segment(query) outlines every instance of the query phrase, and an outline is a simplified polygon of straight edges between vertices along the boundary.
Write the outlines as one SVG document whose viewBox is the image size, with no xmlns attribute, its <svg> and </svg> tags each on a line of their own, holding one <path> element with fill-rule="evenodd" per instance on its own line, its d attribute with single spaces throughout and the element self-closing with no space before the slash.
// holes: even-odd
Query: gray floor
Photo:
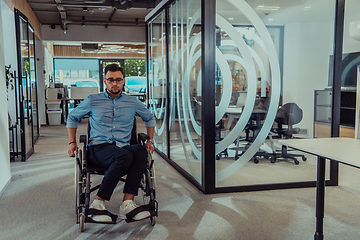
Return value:
<svg viewBox="0 0 360 240">
<path fill-rule="evenodd" d="M 156 225 L 152 227 L 147 220 L 129 224 L 122 222 L 115 225 L 86 224 L 86 231 L 81 234 L 75 220 L 74 185 L 74 159 L 67 157 L 68 140 L 65 126 L 43 126 L 41 130 L 41 136 L 35 147 L 35 152 L 27 162 L 11 162 L 12 180 L 0 197 L 0 239 L 157 239 L 268 239 L 280 240 L 285 239 L 312 239 L 315 229 L 315 188 L 225 194 L 203 195 L 158 155 L 154 155 L 156 167 L 157 199 L 159 203 L 159 214 Z M 326 187 L 326 214 L 324 223 L 325 239 L 360 239 L 360 174 L 359 170 L 341 165 L 340 170 L 340 184 L 336 187 Z M 119 185 L 107 206 L 110 211 L 117 212 L 122 196 L 122 185 Z M 85 131 L 86 125 L 82 122 L 80 132 Z M 94 182 L 101 180 L 95 178 Z M 136 199 L 140 203 L 142 199 Z"/>
</svg>

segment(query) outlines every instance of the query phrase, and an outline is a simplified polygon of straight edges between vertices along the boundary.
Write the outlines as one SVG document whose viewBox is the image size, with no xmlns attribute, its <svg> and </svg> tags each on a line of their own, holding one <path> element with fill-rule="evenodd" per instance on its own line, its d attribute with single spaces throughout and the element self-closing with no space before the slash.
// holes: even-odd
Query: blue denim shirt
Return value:
<svg viewBox="0 0 360 240">
<path fill-rule="evenodd" d="M 119 96 L 113 99 L 105 92 L 90 95 L 85 99 L 73 110 L 68 115 L 66 127 L 69 128 L 78 128 L 78 123 L 85 115 L 89 115 L 90 131 L 89 145 L 95 145 L 105 143 L 111 143 L 116 142 L 117 146 L 121 147 L 129 145 L 135 116 L 140 116 L 145 123 L 146 127 L 155 127 L 155 119 L 152 113 L 148 110 L 144 104 L 139 101 L 136 97 L 127 95 L 123 93 Z"/>
</svg>

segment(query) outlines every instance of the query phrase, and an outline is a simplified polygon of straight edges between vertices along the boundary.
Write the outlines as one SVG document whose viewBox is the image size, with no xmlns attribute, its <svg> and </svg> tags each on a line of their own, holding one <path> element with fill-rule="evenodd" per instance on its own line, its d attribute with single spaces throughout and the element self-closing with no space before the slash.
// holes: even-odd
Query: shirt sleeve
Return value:
<svg viewBox="0 0 360 240">
<path fill-rule="evenodd" d="M 150 111 L 151 110 L 147 109 L 145 105 L 137 99 L 136 100 L 137 109 L 136 114 L 141 117 L 141 119 L 145 122 L 145 126 L 148 127 L 155 127 L 156 123 L 155 119 L 153 115 Z"/>
<path fill-rule="evenodd" d="M 89 96 L 85 99 L 75 108 L 68 114 L 66 125 L 67 128 L 77 128 L 78 126 L 79 121 L 86 115 L 91 113 L 91 103 L 90 96 Z"/>
</svg>

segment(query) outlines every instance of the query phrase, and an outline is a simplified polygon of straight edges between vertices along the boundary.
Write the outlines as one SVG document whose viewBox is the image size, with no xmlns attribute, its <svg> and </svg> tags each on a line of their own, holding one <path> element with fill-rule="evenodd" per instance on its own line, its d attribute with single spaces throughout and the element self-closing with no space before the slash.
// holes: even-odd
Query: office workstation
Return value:
<svg viewBox="0 0 360 240">
<path fill-rule="evenodd" d="M 319 240 L 324 239 L 324 234 L 323 230 L 325 210 L 325 200 L 326 172 L 326 160 L 328 160 L 348 165 L 356 168 L 360 168 L 360 140 L 349 138 L 318 138 L 314 139 L 302 139 L 280 140 L 281 143 L 297 150 L 313 155 L 317 156 L 317 173 L 316 196 L 316 229 L 314 237 L 315 240 Z M 334 184 L 330 182 L 329 185 Z"/>
<path fill-rule="evenodd" d="M 303 239 L 313 234 L 313 212 L 311 203 L 316 199 L 310 190 L 315 190 L 318 173 L 318 160 L 313 150 L 304 152 L 299 148 L 292 148 L 281 139 L 310 140 L 326 137 L 346 136 L 358 139 L 359 107 L 359 45 L 357 1 L 316 1 L 316 4 L 282 2 L 279 8 L 268 9 L 252 1 L 216 0 L 212 1 L 165 0 L 140 23 L 143 32 L 148 31 L 134 42 L 143 42 L 143 52 L 131 56 L 129 45 L 118 41 L 126 36 L 137 36 L 135 26 L 129 31 L 113 31 L 112 27 L 68 26 L 67 33 L 58 26 L 53 30 L 48 24 L 42 27 L 44 43 L 51 46 L 45 53 L 45 65 L 40 46 L 38 66 L 46 65 L 46 74 L 41 67 L 37 74 L 41 84 L 38 88 L 39 99 L 29 107 L 30 98 L 24 97 L 22 114 L 47 115 L 46 110 L 52 110 L 56 116 L 61 108 L 61 122 L 65 121 L 68 111 L 84 98 L 71 96 L 49 99 L 40 95 L 49 83 L 49 76 L 56 76 L 51 80 L 70 86 L 66 81 L 78 81 L 78 89 L 87 84 L 101 84 L 101 61 L 112 61 L 111 56 L 100 52 L 108 48 L 128 50 L 123 58 L 142 58 L 146 74 L 141 76 L 146 79 L 146 91 L 127 93 L 143 99 L 156 118 L 156 130 L 154 141 L 158 153 L 202 193 L 217 193 L 240 192 L 239 194 L 226 195 L 225 205 L 234 207 L 240 214 L 230 214 L 230 219 L 216 211 L 210 212 L 220 227 L 223 219 L 249 238 L 262 239 L 258 230 L 246 235 L 248 224 L 272 233 L 269 239 Z M 351 207 L 346 208 L 343 215 L 332 208 L 325 211 L 325 236 L 341 233 L 341 228 L 345 225 L 356 232 L 358 228 L 357 215 L 351 213 Z M 100 28 L 103 37 L 113 36 L 115 40 L 107 44 L 97 36 L 92 36 L 98 52 L 88 53 L 82 47 L 80 42 Z M 332 206 L 346 202 L 356 203 L 359 195 L 355 187 L 334 188 L 330 192 L 343 193 L 347 198 L 342 202 L 340 196 L 326 198 L 335 200 Z M 295 104 L 303 112 L 298 120 L 279 120 L 279 110 L 288 104 Z M 52 35 L 67 41 L 78 32 L 83 38 L 77 38 L 79 56 L 70 55 L 75 46 L 60 45 Z M 26 139 L 30 137 L 32 125 L 35 139 L 37 124 L 47 125 L 41 118 L 38 122 L 25 119 L 24 129 L 19 125 L 17 131 L 24 130 Z M 332 164 L 338 160 L 331 159 L 324 171 L 334 185 L 341 172 Z M 159 181 L 174 192 L 179 190 L 178 185 L 166 185 L 174 181 L 171 175 Z M 192 205 L 194 199 L 186 198 L 189 194 L 180 191 L 179 204 Z M 61 61 L 69 63 L 73 68 L 61 68 L 56 63 Z M 339 4 L 346 7 L 347 12 L 339 17 Z M 215 195 L 209 206 L 213 207 L 222 195 Z M 183 215 L 178 212 L 173 216 L 181 222 Z M 31 85 L 23 83 L 25 90 L 36 85 L 30 80 Z M 9 107 L 9 114 L 15 119 L 15 110 Z M 10 38 L 15 45 L 15 39 L 8 37 L 4 41 L 8 47 Z M 322 145 L 321 140 L 314 142 L 313 147 Z M 345 176 L 350 183 L 353 176 L 349 174 Z M 26 65 L 26 55 L 19 58 Z M 10 92 L 8 105 L 12 105 L 12 96 Z M 268 5 L 277 5 L 276 1 L 268 1 Z M 5 56 L 11 56 L 5 46 Z M 166 172 L 167 165 L 158 172 Z M 354 222 L 345 218 L 349 214 Z M 134 71 L 137 75 L 140 70 L 136 67 Z M 31 69 L 31 78 L 36 77 Z M 252 191 L 263 191 L 259 193 L 248 193 Z M 341 16 L 345 22 L 338 22 Z M 342 25 L 344 32 L 338 32 Z M 56 95 L 63 92 L 56 89 Z M 12 63 L 17 72 L 21 71 Z M 58 129 L 59 125 L 48 128 Z M 344 42 L 337 42 L 340 37 Z M 273 215 L 278 220 L 272 221 Z"/>
</svg>

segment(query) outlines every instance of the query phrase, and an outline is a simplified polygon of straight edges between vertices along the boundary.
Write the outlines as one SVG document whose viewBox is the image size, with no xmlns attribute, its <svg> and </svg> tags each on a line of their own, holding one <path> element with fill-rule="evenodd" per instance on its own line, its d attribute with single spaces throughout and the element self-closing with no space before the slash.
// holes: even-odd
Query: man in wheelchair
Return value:
<svg viewBox="0 0 360 240">
<path fill-rule="evenodd" d="M 74 110 L 69 113 L 67 120 L 67 124 L 69 140 L 69 148 L 68 152 L 70 157 L 74 157 L 78 150 L 76 139 L 76 132 L 79 122 L 85 115 L 89 115 L 89 149 L 88 164 L 94 166 L 107 169 L 96 196 L 90 207 L 89 217 L 93 222 L 108 223 L 112 222 L 112 213 L 104 214 L 105 206 L 105 200 L 109 201 L 114 190 L 123 175 L 127 175 L 125 184 L 123 201 L 120 207 L 120 219 L 126 220 L 126 214 L 139 207 L 133 200 L 137 194 L 140 182 L 146 167 L 147 157 L 148 153 L 147 148 L 151 153 L 155 150 L 152 141 L 154 132 L 155 120 L 151 112 L 135 97 L 127 95 L 123 92 L 124 80 L 123 69 L 116 64 L 110 64 L 105 69 L 105 77 L 103 81 L 106 86 L 106 91 L 96 94 L 90 95 L 79 104 Z M 147 135 L 151 138 L 146 143 L 146 147 L 140 144 L 130 145 L 130 140 L 135 116 L 140 116 L 145 123 L 147 130 Z M 151 215 L 149 211 L 140 211 L 130 220 L 141 220 L 147 218 Z"/>
</svg>

